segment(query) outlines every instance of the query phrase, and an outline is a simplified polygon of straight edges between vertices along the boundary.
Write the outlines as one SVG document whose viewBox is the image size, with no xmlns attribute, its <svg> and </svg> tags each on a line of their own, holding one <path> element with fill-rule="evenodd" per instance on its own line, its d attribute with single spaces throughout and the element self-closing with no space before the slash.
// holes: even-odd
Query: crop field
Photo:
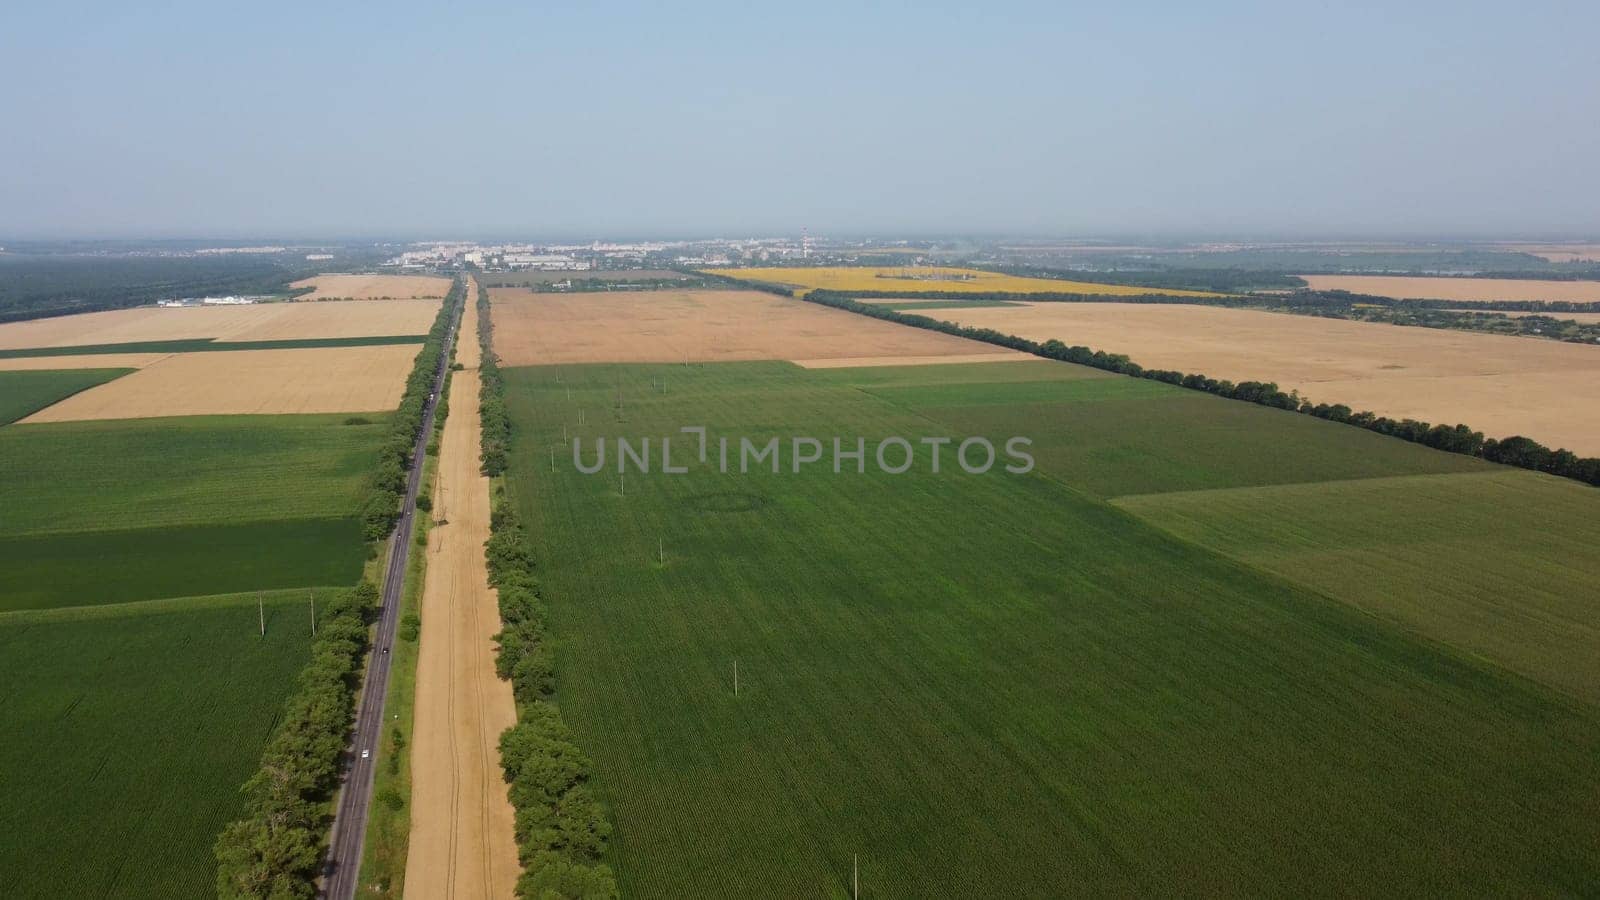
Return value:
<svg viewBox="0 0 1600 900">
<path fill-rule="evenodd" d="M 256 595 L 0 615 L 0 779 L 0 892 L 9 897 L 87 897 L 167 898 L 215 896 L 212 844 L 222 824 L 242 811 L 241 783 L 254 769 L 271 726 L 309 651 L 309 621 L 304 592 L 266 593 L 267 635 L 258 632 Z"/>
<path fill-rule="evenodd" d="M 0 350 L 211 339 L 230 341 L 252 341 L 371 337 L 426 334 L 438 312 L 439 301 L 398 300 L 384 301 L 301 303 L 268 303 L 238 306 L 170 308 L 145 307 L 0 324 Z"/>
<path fill-rule="evenodd" d="M 572 294 L 536 294 L 514 289 L 492 289 L 496 349 L 505 365 L 586 363 L 600 361 L 663 362 L 745 361 L 775 359 L 850 359 L 906 357 L 994 357 L 997 348 L 984 343 L 868 319 L 846 312 L 755 291 L 657 291 Z"/>
<path fill-rule="evenodd" d="M 1202 306 L 1099 303 L 1029 303 L 1017 308 L 949 310 L 939 316 L 961 324 L 994 329 L 1040 341 L 1053 339 L 1129 356 L 1145 367 L 1174 369 L 1238 381 L 1272 381 L 1286 390 L 1295 388 L 1315 402 L 1338 403 L 1384 415 L 1453 425 L 1461 421 L 1496 439 L 1519 434 L 1584 455 L 1600 454 L 1600 348 L 1537 339 Z"/>
<path fill-rule="evenodd" d="M 1117 505 L 1180 536 L 1307 585 L 1327 595 L 1377 613 L 1600 706 L 1600 594 L 1600 553 L 1600 491 L 1577 483 L 1522 470 L 1495 469 L 1475 476 L 1413 476 L 1357 481 L 1173 493 L 1121 498 Z"/>
<path fill-rule="evenodd" d="M 362 491 L 388 427 L 388 416 L 376 415 L 364 424 L 346 424 L 345 416 L 224 417 L 171 420 L 132 420 L 34 425 L 16 424 L 0 429 L 0 471 L 6 472 L 6 501 L 0 505 L 0 536 L 107 530 L 193 524 L 235 523 L 292 518 L 337 518 L 353 515 L 362 499 Z"/>
<path fill-rule="evenodd" d="M 435 276 L 326 274 L 294 282 L 292 288 L 312 287 L 314 291 L 298 299 L 318 301 L 332 299 L 365 300 L 443 299 L 451 287 L 451 280 L 445 277 Z"/>
<path fill-rule="evenodd" d="M 29 371 L 0 371 L 0 426 L 16 421 L 63 399 L 126 374 L 131 369 L 121 368 L 98 368 L 73 371 L 51 370 Z"/>
<path fill-rule="evenodd" d="M 870 464 L 871 445 L 884 436 L 964 435 L 939 420 L 947 411 L 1004 406 L 1014 415 L 988 424 L 991 439 L 1030 434 L 1052 410 L 1091 405 L 1108 432 L 1123 427 L 1116 407 L 1166 402 L 1098 373 L 1043 362 L 811 371 L 778 362 L 693 366 L 571 366 L 506 370 L 516 440 L 507 489 L 529 526 L 548 598 L 563 714 L 596 762 L 597 788 L 616 827 L 610 859 L 630 896 L 845 896 L 855 855 L 868 896 L 1374 892 L 1582 893 L 1600 877 L 1592 824 L 1600 814 L 1600 711 L 1437 641 L 1163 531 L 1061 482 L 1071 461 L 1045 462 L 1030 475 L 966 475 L 950 465 L 933 475 L 924 448 L 910 473 L 887 475 Z M 713 437 L 863 436 L 869 444 L 868 472 L 834 474 L 827 463 L 725 474 L 696 463 L 684 424 L 705 424 Z M 688 474 L 579 474 L 565 455 L 550 461 L 564 429 L 584 437 L 586 460 L 597 437 L 674 437 L 674 462 L 690 462 Z M 1341 462 L 1335 448 L 1281 478 L 1429 472 L 1433 460 L 1398 454 L 1366 464 Z M 1227 474 L 1213 441 L 1170 484 L 1250 482 Z M 1104 491 L 1142 485 L 1127 474 L 1099 476 Z M 1237 454 L 1237 470 L 1256 463 L 1248 445 Z M 1160 464 L 1130 454 L 1130 470 Z"/>
<path fill-rule="evenodd" d="M 322 584 L 350 585 L 359 580 L 366 557 L 360 522 L 354 517 L 339 519 L 289 519 L 260 522 L 174 526 L 122 530 L 0 537 L 0 611 L 123 603 L 143 600 Z"/>
<path fill-rule="evenodd" d="M 1430 299 L 1469 302 L 1504 301 L 1561 301 L 1584 302 L 1600 301 L 1600 281 L 1575 281 L 1413 276 L 1346 275 L 1300 275 L 1312 290 L 1341 290 L 1355 293 L 1404 299 Z"/>
<path fill-rule="evenodd" d="M 25 422 L 60 422 L 88 420 L 241 414 L 359 413 L 397 409 L 420 343 L 387 346 L 194 353 L 173 354 L 116 381 L 85 391 L 30 416 Z"/>
<path fill-rule="evenodd" d="M 1163 294 L 1185 296 L 1222 296 L 1207 292 L 1160 289 L 1059 279 L 1016 276 L 978 270 L 936 266 L 906 266 L 902 267 L 795 267 L 706 269 L 711 274 L 788 286 L 804 290 L 938 292 L 981 293 L 1063 293 L 1120 295 Z"/>
</svg>

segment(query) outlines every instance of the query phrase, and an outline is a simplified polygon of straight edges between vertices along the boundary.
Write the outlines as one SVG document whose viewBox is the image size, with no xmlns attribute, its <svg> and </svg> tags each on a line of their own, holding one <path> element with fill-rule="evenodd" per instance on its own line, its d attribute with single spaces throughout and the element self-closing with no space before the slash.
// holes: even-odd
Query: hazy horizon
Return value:
<svg viewBox="0 0 1600 900">
<path fill-rule="evenodd" d="M 10 140 L 0 143 L 0 240 L 273 238 L 279 236 L 568 240 L 773 235 L 1017 238 L 1138 236 L 1148 240 L 1539 239 L 1600 236 L 1599 56 L 1589 44 L 1600 18 L 1594 5 L 1542 2 L 1514 12 L 1484 3 L 1294 9 L 1267 3 L 1160 4 L 1072 10 L 1044 4 L 878 8 L 819 3 L 756 13 L 737 5 L 450 11 L 407 3 L 361 11 L 287 3 L 262 12 L 180 2 L 158 11 L 86 2 L 0 11 L 0 75 L 9 85 Z"/>
</svg>

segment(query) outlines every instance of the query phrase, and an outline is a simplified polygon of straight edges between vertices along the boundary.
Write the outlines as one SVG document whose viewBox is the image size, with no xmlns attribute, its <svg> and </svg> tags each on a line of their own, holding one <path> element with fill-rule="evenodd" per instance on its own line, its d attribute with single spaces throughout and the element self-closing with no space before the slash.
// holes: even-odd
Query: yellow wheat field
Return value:
<svg viewBox="0 0 1600 900">
<path fill-rule="evenodd" d="M 121 378 L 73 395 L 28 417 L 23 422 L 43 422 L 206 415 L 381 412 L 396 409 L 420 345 L 408 345 L 190 353 L 171 354 Z"/>
<path fill-rule="evenodd" d="M 210 338 L 225 341 L 243 341 L 365 337 L 426 334 L 436 318 L 440 304 L 439 300 L 397 300 L 389 301 L 332 301 L 312 303 L 269 303 L 235 306 L 172 308 L 143 307 L 0 324 L 0 349 L 37 348 Z"/>
<path fill-rule="evenodd" d="M 313 287 L 313 292 L 300 298 L 304 300 L 349 299 L 355 300 L 376 299 L 443 299 L 451 285 L 450 279 L 437 276 L 326 274 L 294 282 L 291 287 L 296 288 Z"/>
<path fill-rule="evenodd" d="M 1098 294 L 1124 296 L 1156 293 L 1187 296 L 1223 296 L 1215 293 L 1178 290 L 1160 290 L 1144 287 L 1016 276 L 962 268 L 929 266 L 902 267 L 728 268 L 703 270 L 710 274 L 787 285 L 807 292 L 818 289 L 844 292 L 869 291 L 986 293 L 994 292 Z"/>
</svg>

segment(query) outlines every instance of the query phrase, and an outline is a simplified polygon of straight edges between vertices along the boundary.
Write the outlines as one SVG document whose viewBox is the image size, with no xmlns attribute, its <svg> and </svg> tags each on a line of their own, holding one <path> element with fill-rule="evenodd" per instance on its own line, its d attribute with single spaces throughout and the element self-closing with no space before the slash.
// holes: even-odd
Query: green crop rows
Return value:
<svg viewBox="0 0 1600 900">
<path fill-rule="evenodd" d="M 0 371 L 0 426 L 7 425 L 79 392 L 107 382 L 134 370 L 124 368 L 104 369 Z"/>
<path fill-rule="evenodd" d="M 239 810 L 239 786 L 255 767 L 260 748 L 309 651 L 309 611 L 304 590 L 265 594 L 266 636 L 259 635 L 256 594 L 191 601 L 0 615 L 0 840 L 0 896 L 19 897 L 197 898 L 215 895 L 211 846 L 222 823 Z"/>
<path fill-rule="evenodd" d="M 844 896 L 858 854 L 864 894 L 894 896 L 1229 893 L 1585 893 L 1600 883 L 1593 824 L 1600 815 L 1600 720 L 1594 708 L 1292 580 L 1170 534 L 1096 498 L 1137 492 L 1496 469 L 1353 429 L 1206 398 L 1195 408 L 1070 367 L 1046 363 L 808 372 L 780 362 L 707 366 L 596 366 L 505 370 L 515 439 L 508 485 L 540 558 L 563 713 L 588 754 L 616 828 L 610 855 L 626 895 Z M 926 453 L 909 474 L 833 472 L 828 464 L 728 475 L 698 464 L 681 475 L 576 472 L 562 437 L 619 437 L 672 439 L 675 465 L 696 456 L 685 425 L 705 425 L 714 436 L 862 438 L 940 436 L 1033 436 L 1040 469 L 1030 475 L 930 473 Z M 1239 441 L 1184 436 L 1239 407 L 1252 414 L 1229 422 Z"/>
</svg>

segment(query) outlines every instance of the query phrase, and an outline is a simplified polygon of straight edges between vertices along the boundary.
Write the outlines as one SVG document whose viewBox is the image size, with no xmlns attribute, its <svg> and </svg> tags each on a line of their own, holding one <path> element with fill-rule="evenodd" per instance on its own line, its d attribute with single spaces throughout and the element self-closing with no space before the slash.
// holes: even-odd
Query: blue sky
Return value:
<svg viewBox="0 0 1600 900">
<path fill-rule="evenodd" d="M 1471 235 L 1600 234 L 1600 3 L 1136 3 L 837 4 L 605 3 L 578 8 L 426 4 L 126 4 L 6 3 L 0 23 L 0 236 L 622 236 L 769 232 L 955 234 Z"/>
</svg>

